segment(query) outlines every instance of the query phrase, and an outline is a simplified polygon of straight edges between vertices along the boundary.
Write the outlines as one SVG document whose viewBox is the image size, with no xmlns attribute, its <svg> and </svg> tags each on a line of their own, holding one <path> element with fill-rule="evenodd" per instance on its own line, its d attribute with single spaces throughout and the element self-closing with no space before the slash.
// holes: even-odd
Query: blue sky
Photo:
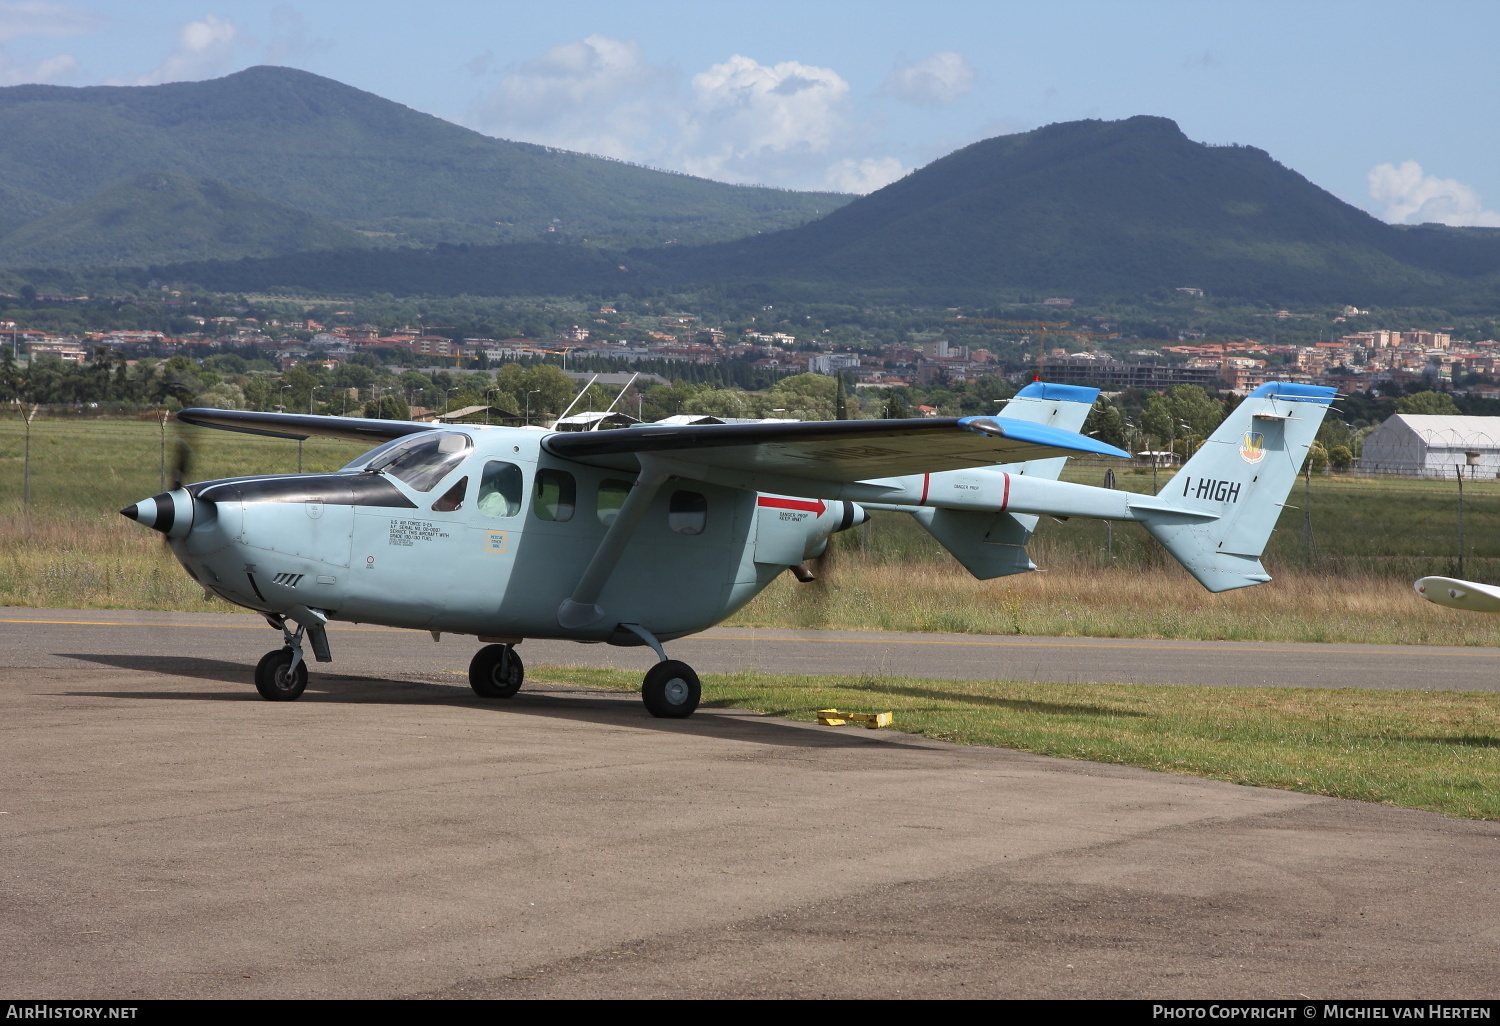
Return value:
<svg viewBox="0 0 1500 1026">
<path fill-rule="evenodd" d="M 943 0 L 718 3 L 567 0 L 486 3 L 305 0 L 284 3 L 85 0 L 0 0 L 0 84 L 137 85 L 215 77 L 261 62 L 301 67 L 492 135 L 558 145 L 737 182 L 867 192 L 970 141 L 1059 121 L 1151 114 L 1174 118 L 1194 140 L 1256 145 L 1329 191 L 1388 220 L 1500 225 L 1500 2 L 1274 2 L 947 2 Z"/>
</svg>

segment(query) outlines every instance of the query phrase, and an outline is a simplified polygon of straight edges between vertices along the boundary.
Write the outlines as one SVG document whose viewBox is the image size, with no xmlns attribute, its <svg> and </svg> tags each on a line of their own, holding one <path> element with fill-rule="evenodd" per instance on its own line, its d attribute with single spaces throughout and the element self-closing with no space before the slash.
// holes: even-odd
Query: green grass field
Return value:
<svg viewBox="0 0 1500 1026">
<path fill-rule="evenodd" d="M 1162 686 L 1111 684 L 1070 685 L 887 678 L 737 674 L 704 676 L 704 705 L 746 709 L 811 722 L 822 707 L 858 712 L 894 712 L 894 729 L 956 743 L 1001 746 L 1045 755 L 1118 764 L 1253 785 L 1430 810 L 1462 818 L 1500 820 L 1500 729 L 1500 694 L 1443 692 Z M 628 691 L 640 686 L 637 675 L 616 671 L 538 668 L 535 677 Z"/>
</svg>

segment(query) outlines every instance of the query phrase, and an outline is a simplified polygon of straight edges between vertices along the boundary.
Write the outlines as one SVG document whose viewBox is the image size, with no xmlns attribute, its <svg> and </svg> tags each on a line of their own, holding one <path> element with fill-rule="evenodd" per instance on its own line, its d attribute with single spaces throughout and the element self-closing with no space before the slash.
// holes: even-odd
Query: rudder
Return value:
<svg viewBox="0 0 1500 1026">
<path fill-rule="evenodd" d="M 1144 526 L 1208 591 L 1220 592 L 1270 581 L 1259 559 L 1336 391 L 1331 387 L 1271 382 L 1258 387 L 1233 411 L 1156 497 L 1175 511 L 1142 509 Z"/>
</svg>

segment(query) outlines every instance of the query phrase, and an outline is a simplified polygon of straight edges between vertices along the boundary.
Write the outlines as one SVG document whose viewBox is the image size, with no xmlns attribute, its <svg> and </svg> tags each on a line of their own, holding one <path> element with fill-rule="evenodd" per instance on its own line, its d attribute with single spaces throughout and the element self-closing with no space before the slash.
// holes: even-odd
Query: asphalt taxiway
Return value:
<svg viewBox="0 0 1500 1026">
<path fill-rule="evenodd" d="M 297 703 L 264 703 L 249 685 L 249 667 L 277 637 L 267 628 L 172 614 L 6 610 L 0 640 L 0 995 L 30 998 L 690 996 L 1490 997 L 1500 928 L 1500 825 L 1124 768 L 937 743 L 894 733 L 813 726 L 712 708 L 682 722 L 650 719 L 635 697 L 553 686 L 530 689 L 507 703 L 476 700 L 457 676 L 474 645 L 400 632 L 334 633 L 336 659 Z M 1072 647 L 1024 657 L 998 647 L 979 658 L 991 672 L 917 675 L 1014 676 L 1025 658 L 1065 679 L 1095 679 Z M 829 664 L 898 673 L 920 638 L 895 641 L 888 656 L 816 639 Z M 744 640 L 760 669 L 780 669 L 778 631 Z M 644 667 L 645 653 L 592 646 L 573 650 Z M 1257 663 L 1256 647 L 1212 661 L 1216 677 L 1238 662 Z M 685 640 L 670 647 L 706 671 L 719 666 Z"/>
<path fill-rule="evenodd" d="M 701 673 L 755 670 L 774 673 L 871 674 L 949 679 L 996 679 L 1067 683 L 1107 682 L 1259 686 L 1500 691 L 1500 650 L 1480 647 L 1317 644 L 958 635 L 849 631 L 718 628 L 667 644 L 669 656 L 686 661 Z M 116 659 L 121 665 L 148 666 L 155 656 L 227 658 L 253 663 L 268 649 L 280 646 L 280 636 L 256 616 L 240 613 L 175 613 L 144 611 L 0 608 L 0 665 L 50 667 L 77 665 L 77 659 Z M 329 625 L 333 663 L 317 668 L 344 674 L 464 673 L 478 644 L 473 638 L 448 636 L 436 644 L 426 632 L 341 623 Z M 527 665 L 606 667 L 645 671 L 654 659 L 649 649 L 528 640 L 519 649 Z"/>
</svg>

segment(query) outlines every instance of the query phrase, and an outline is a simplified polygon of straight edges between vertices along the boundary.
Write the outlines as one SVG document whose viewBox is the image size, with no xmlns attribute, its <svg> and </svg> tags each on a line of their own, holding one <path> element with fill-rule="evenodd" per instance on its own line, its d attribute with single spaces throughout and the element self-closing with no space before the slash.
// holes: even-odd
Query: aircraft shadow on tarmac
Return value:
<svg viewBox="0 0 1500 1026">
<path fill-rule="evenodd" d="M 1127 718 L 1148 718 L 1150 714 L 1131 710 L 1115 709 L 1091 705 L 1044 702 L 965 693 L 940 691 L 927 688 L 922 689 L 874 683 L 862 683 L 858 690 L 909 697 L 947 700 L 968 704 L 1000 707 L 1019 712 L 1039 713 L 1053 715 L 1080 715 L 1109 716 Z"/>
<path fill-rule="evenodd" d="M 650 716 L 634 695 L 610 693 L 525 691 L 508 700 L 482 700 L 464 686 L 395 679 L 313 672 L 307 690 L 297 704 L 321 703 L 460 706 L 480 711 L 525 715 L 684 734 L 721 737 L 789 747 L 838 748 L 877 743 L 916 750 L 930 749 L 931 745 L 902 742 L 903 734 L 794 725 L 734 710 L 732 715 L 715 715 L 712 706 L 704 705 L 696 716 L 686 719 L 660 719 Z M 185 656 L 147 656 L 89 653 L 55 653 L 62 657 L 125 669 L 157 673 L 203 681 L 216 680 L 237 686 L 235 691 L 126 690 L 62 692 L 71 697 L 196 701 L 263 701 L 252 685 L 253 667 L 240 663 Z"/>
</svg>

